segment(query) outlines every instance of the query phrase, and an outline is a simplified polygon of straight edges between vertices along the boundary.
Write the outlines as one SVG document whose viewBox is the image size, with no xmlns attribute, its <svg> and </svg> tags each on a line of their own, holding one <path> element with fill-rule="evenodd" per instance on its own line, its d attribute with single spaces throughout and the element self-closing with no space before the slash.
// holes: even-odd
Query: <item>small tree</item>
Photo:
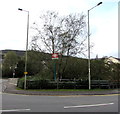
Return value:
<svg viewBox="0 0 120 114">
<path fill-rule="evenodd" d="M 18 61 L 18 57 L 15 52 L 11 51 L 12 52 L 8 52 L 5 56 L 3 63 L 3 76 L 12 77 L 12 75 L 15 75 L 13 74 L 15 71 L 15 69 L 17 65 Z"/>
</svg>

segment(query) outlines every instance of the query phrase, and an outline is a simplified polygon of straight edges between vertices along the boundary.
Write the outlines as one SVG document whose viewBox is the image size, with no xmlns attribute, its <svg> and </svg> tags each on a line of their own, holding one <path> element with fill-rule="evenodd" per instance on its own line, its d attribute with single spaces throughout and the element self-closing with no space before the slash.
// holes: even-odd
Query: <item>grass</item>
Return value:
<svg viewBox="0 0 120 114">
<path fill-rule="evenodd" d="M 87 89 L 29 89 L 25 91 L 72 91 L 70 92 L 75 91 L 101 91 L 114 90 L 112 89 L 89 89 L 91 90 Z M 17 88 L 17 90 L 23 90 L 25 89 Z"/>
</svg>

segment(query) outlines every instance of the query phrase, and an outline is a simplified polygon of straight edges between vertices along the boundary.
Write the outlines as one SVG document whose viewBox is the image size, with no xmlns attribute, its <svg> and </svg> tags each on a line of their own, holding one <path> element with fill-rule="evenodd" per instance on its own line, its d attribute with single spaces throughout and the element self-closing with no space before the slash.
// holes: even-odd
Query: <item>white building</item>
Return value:
<svg viewBox="0 0 120 114">
<path fill-rule="evenodd" d="M 120 59 L 110 56 L 111 57 L 106 58 L 105 61 L 106 62 L 110 64 L 112 63 L 119 64 L 120 64 Z"/>
</svg>

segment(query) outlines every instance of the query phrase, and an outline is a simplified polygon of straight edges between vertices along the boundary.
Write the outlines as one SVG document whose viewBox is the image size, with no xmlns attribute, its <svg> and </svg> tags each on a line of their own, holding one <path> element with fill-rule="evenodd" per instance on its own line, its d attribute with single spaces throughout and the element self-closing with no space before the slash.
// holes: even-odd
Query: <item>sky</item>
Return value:
<svg viewBox="0 0 120 114">
<path fill-rule="evenodd" d="M 119 0 L 1 0 L 0 3 L 0 32 L 0 50 L 8 49 L 21 50 L 25 50 L 26 48 L 27 28 L 27 13 L 22 11 L 19 11 L 18 8 L 21 8 L 25 10 L 29 11 L 30 16 L 29 25 L 29 43 L 31 42 L 32 36 L 32 32 L 31 28 L 34 22 L 38 20 L 40 15 L 44 12 L 49 10 L 51 11 L 55 11 L 62 15 L 67 15 L 71 13 L 82 13 L 86 15 L 87 17 L 87 11 L 93 7 L 100 2 L 103 2 L 100 6 L 96 7 L 90 11 L 90 39 L 90 43 L 94 45 L 94 46 L 91 50 L 91 58 L 95 58 L 96 56 L 101 57 L 108 56 L 118 57 L 118 4 Z"/>
</svg>

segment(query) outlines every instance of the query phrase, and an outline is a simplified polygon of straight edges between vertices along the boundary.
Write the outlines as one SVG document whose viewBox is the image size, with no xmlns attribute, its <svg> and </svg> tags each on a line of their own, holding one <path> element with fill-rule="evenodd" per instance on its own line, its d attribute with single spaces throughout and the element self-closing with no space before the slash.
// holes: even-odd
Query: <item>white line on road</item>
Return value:
<svg viewBox="0 0 120 114">
<path fill-rule="evenodd" d="M 18 111 L 16 112 L 21 111 L 29 111 L 31 109 L 12 109 L 10 110 L 0 110 L 0 112 L 15 112 Z"/>
<path fill-rule="evenodd" d="M 64 108 L 80 108 L 91 107 L 100 106 L 113 105 L 115 103 L 105 103 L 103 104 L 95 104 L 85 105 L 73 106 L 64 106 Z"/>
</svg>

